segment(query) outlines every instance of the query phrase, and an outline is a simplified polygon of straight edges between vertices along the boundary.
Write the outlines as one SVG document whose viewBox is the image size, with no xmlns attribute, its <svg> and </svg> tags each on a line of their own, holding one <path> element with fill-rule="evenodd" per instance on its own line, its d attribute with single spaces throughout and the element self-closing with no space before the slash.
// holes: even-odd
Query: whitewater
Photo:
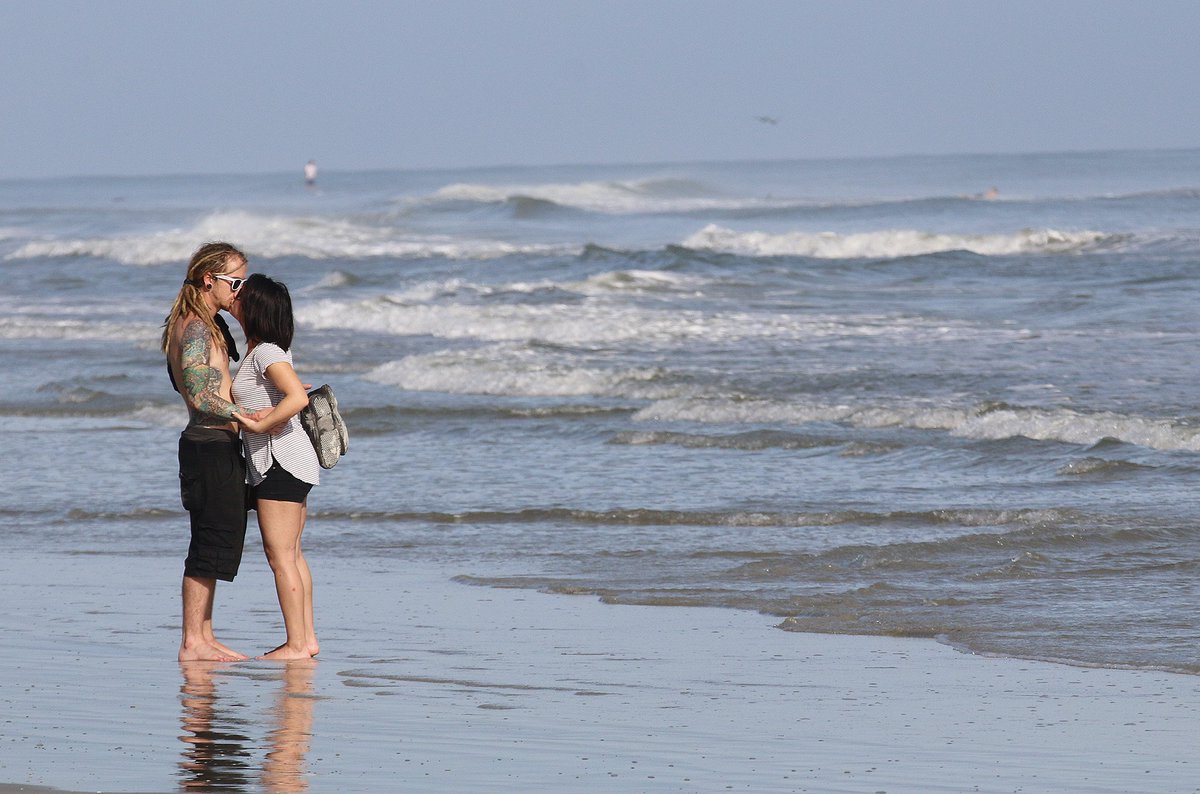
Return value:
<svg viewBox="0 0 1200 794">
<path fill-rule="evenodd" d="M 290 285 L 299 323 L 293 354 L 304 380 L 334 384 L 355 443 L 312 499 L 313 552 L 402 566 L 405 560 L 438 560 L 473 584 L 589 594 L 618 603 L 716 605 L 774 615 L 781 630 L 922 636 L 978 652 L 1097 665 L 1199 672 L 1196 570 L 1200 563 L 1200 420 L 1195 376 L 1200 369 L 1200 150 L 810 161 L 527 167 L 442 171 L 324 172 L 313 189 L 292 173 L 0 181 L 0 359 L 0 414 L 20 453 L 0 461 L 7 548 L 61 554 L 106 537 L 106 552 L 159 556 L 174 565 L 181 522 L 173 454 L 184 411 L 163 375 L 157 336 L 192 250 L 206 240 L 227 239 L 247 251 L 251 266 Z"/>
</svg>

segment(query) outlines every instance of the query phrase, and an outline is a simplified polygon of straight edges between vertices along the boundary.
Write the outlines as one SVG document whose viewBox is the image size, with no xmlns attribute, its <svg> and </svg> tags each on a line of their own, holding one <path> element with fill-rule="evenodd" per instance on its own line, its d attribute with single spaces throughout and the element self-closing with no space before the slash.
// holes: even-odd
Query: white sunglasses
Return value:
<svg viewBox="0 0 1200 794">
<path fill-rule="evenodd" d="M 226 281 L 230 286 L 231 292 L 238 292 L 247 279 L 244 278 L 237 278 L 219 274 L 213 274 L 214 278 Z"/>
</svg>

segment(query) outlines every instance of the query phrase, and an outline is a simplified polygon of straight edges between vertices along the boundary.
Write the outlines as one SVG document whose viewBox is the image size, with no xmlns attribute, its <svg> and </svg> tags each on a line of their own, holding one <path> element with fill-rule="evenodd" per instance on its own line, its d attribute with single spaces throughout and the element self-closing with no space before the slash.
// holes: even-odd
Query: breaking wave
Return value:
<svg viewBox="0 0 1200 794">
<path fill-rule="evenodd" d="M 619 508 L 608 510 L 594 510 L 567 508 L 528 508 L 514 511 L 486 510 L 453 513 L 439 512 L 317 511 L 314 516 L 322 520 L 368 522 L 421 522 L 470 525 L 562 523 L 590 525 L 756 527 L 865 525 L 878 526 L 948 526 L 973 528 L 1012 527 L 1024 528 L 1069 521 L 1077 517 L 1073 511 L 1058 509 L 1022 509 L 1000 510 L 970 508 L 917 511 L 874 512 L 853 510 L 821 512 L 668 510 L 652 508 Z M 713 553 L 700 552 L 696 556 L 709 556 Z"/>
<path fill-rule="evenodd" d="M 611 396 L 652 399 L 670 394 L 668 386 L 657 382 L 663 377 L 662 371 L 654 368 L 636 368 L 608 370 L 583 366 L 568 362 L 556 362 L 518 348 L 492 346 L 483 350 L 451 351 L 411 356 L 379 366 L 366 375 L 367 380 L 412 391 L 432 391 L 450 393 L 519 396 Z"/>
<path fill-rule="evenodd" d="M 710 224 L 683 241 L 682 245 L 687 248 L 748 256 L 799 256 L 829 259 L 878 258 L 884 259 L 956 251 L 966 251 L 985 256 L 1048 253 L 1063 253 L 1090 249 L 1127 238 L 1095 231 L 1060 231 L 1049 229 L 1027 229 L 1016 233 L 983 235 L 945 234 L 915 230 L 891 230 L 849 234 L 800 232 L 774 233 L 759 231 L 742 232 Z"/>
<path fill-rule="evenodd" d="M 127 342 L 132 338 L 156 339 L 161 328 L 150 323 L 115 322 L 85 318 L 30 316 L 0 316 L 0 339 L 51 339 L 66 340 Z"/>
<path fill-rule="evenodd" d="M 129 265 L 155 265 L 188 261 L 199 240 L 236 239 L 240 247 L 254 258 L 300 257 L 317 260 L 385 257 L 404 258 L 444 257 L 450 259 L 486 259 L 518 254 L 578 253 L 580 245 L 517 244 L 500 240 L 411 233 L 390 224 L 338 217 L 267 215 L 241 211 L 211 213 L 188 227 L 119 236 L 28 241 L 6 256 L 7 260 L 67 257 L 98 257 Z"/>
<path fill-rule="evenodd" d="M 781 206 L 779 200 L 729 196 L 699 181 L 671 178 L 649 178 L 640 180 L 589 181 L 574 183 L 554 183 L 494 185 L 474 183 L 451 184 L 435 192 L 428 200 L 435 202 L 464 202 L 489 205 L 506 204 L 513 207 L 515 213 L 527 215 L 557 209 L 571 209 L 603 214 L 622 215 L 690 212 L 705 210 L 732 210 Z"/>
<path fill-rule="evenodd" d="M 800 425 L 817 422 L 833 422 L 868 428 L 901 427 L 926 430 L 942 430 L 963 438 L 986 440 L 1001 440 L 1021 437 L 1043 441 L 1052 441 L 1091 446 L 1107 439 L 1154 449 L 1200 451 L 1200 428 L 1175 421 L 1105 412 L 1087 413 L 1064 408 L 1050 409 L 984 405 L 974 407 L 922 406 L 823 405 L 764 400 L 701 399 L 682 397 L 657 402 L 636 412 L 635 421 L 683 421 L 726 424 L 777 423 Z"/>
<path fill-rule="evenodd" d="M 313 329 L 341 329 L 375 333 L 489 341 L 535 341 L 553 344 L 584 346 L 625 342 L 636 343 L 639 347 L 746 340 L 808 340 L 827 338 L 952 339 L 956 334 L 975 333 L 969 326 L 909 316 L 889 315 L 860 315 L 856 316 L 658 308 L 626 303 L 595 302 L 518 304 L 491 302 L 434 305 L 427 301 L 447 290 L 469 291 L 475 288 L 460 282 L 420 285 L 407 291 L 361 301 L 322 300 L 300 306 L 296 318 Z M 613 291 L 603 277 L 575 285 L 507 285 L 501 290 L 573 288 L 585 295 Z"/>
</svg>

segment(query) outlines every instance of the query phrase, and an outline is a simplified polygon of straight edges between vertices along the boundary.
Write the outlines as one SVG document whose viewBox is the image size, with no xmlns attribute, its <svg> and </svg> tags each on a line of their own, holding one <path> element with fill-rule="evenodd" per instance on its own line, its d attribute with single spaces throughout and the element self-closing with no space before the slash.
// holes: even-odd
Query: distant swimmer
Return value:
<svg viewBox="0 0 1200 794">
<path fill-rule="evenodd" d="M 999 192 L 996 187 L 992 187 L 983 192 L 974 194 L 964 194 L 959 197 L 964 199 L 981 200 L 993 200 L 998 198 Z"/>
<path fill-rule="evenodd" d="M 305 180 L 308 185 L 314 185 L 316 181 L 318 171 L 316 161 L 311 159 L 304 165 L 304 170 Z"/>
<path fill-rule="evenodd" d="M 756 120 L 763 124 L 776 125 L 779 123 L 779 119 L 776 117 L 768 116 L 762 115 L 764 116 L 757 116 Z"/>
</svg>

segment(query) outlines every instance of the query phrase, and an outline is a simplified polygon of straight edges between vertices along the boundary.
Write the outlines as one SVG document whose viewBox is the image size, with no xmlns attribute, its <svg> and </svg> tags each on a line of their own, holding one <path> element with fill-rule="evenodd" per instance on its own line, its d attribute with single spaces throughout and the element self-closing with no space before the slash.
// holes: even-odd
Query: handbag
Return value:
<svg viewBox="0 0 1200 794">
<path fill-rule="evenodd" d="M 348 430 L 339 412 L 337 400 L 332 389 L 327 383 L 308 393 L 309 403 L 299 414 L 300 422 L 313 445 L 321 468 L 331 469 L 348 450 Z"/>
</svg>

